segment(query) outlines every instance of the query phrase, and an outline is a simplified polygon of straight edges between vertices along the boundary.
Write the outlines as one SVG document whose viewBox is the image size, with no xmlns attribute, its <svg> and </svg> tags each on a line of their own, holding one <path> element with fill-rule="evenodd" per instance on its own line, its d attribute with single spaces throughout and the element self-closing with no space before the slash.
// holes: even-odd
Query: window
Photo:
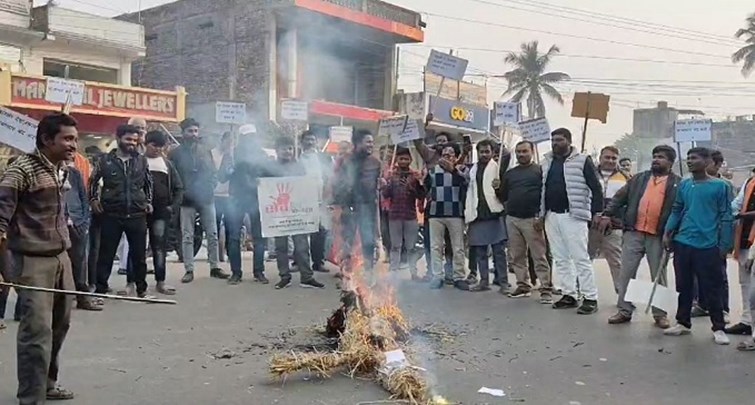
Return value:
<svg viewBox="0 0 755 405">
<path fill-rule="evenodd" d="M 118 84 L 118 70 L 114 69 L 94 66 L 45 58 L 43 62 L 43 74 L 46 76 L 61 77 L 65 77 L 66 66 L 68 66 L 68 79 L 92 81 L 105 83 Z"/>
<path fill-rule="evenodd" d="M 0 65 L 5 65 L 10 66 L 11 71 L 16 72 L 20 71 L 21 49 L 8 45 L 0 44 Z"/>
</svg>

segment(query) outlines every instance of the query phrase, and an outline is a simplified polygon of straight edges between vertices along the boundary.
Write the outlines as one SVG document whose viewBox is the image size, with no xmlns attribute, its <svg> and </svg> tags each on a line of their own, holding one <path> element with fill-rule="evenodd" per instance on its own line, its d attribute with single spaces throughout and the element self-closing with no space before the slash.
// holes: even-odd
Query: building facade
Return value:
<svg viewBox="0 0 755 405">
<path fill-rule="evenodd" d="M 182 0 L 120 17 L 128 21 L 141 21 L 146 30 L 146 57 L 132 67 L 133 84 L 159 88 L 186 87 L 188 95 L 188 113 L 210 127 L 214 121 L 216 101 L 245 102 L 250 123 L 280 121 L 280 102 L 286 98 L 309 101 L 310 127 L 316 129 L 336 125 L 376 128 L 379 118 L 393 113 L 396 88 L 397 44 L 423 41 L 423 24 L 417 13 L 377 0 Z"/>
</svg>

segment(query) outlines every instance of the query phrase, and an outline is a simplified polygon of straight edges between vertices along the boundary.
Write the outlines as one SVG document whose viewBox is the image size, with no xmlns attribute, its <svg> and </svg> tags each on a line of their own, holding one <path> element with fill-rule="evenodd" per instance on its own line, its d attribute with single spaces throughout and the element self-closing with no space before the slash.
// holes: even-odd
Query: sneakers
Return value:
<svg viewBox="0 0 755 405">
<path fill-rule="evenodd" d="M 182 277 L 181 282 L 185 284 L 187 283 L 191 283 L 194 279 L 194 276 L 193 272 L 186 272 L 184 276 Z"/>
<path fill-rule="evenodd" d="M 241 283 L 242 279 L 241 275 L 233 274 L 228 280 L 228 284 L 231 285 L 237 285 Z"/>
<path fill-rule="evenodd" d="M 752 327 L 741 322 L 730 327 L 723 329 L 726 334 L 749 336 L 752 335 Z"/>
<path fill-rule="evenodd" d="M 576 299 L 570 296 L 566 295 L 564 295 L 559 301 L 555 302 L 552 306 L 553 309 L 563 309 L 576 308 L 578 307 L 578 303 Z"/>
<path fill-rule="evenodd" d="M 550 305 L 554 303 L 552 295 L 549 293 L 544 292 L 540 294 L 540 303 L 546 305 Z"/>
<path fill-rule="evenodd" d="M 654 326 L 660 329 L 666 330 L 666 329 L 670 328 L 670 324 L 667 317 L 665 316 L 660 316 L 654 319 Z"/>
<path fill-rule="evenodd" d="M 300 282 L 300 287 L 305 288 L 314 288 L 321 289 L 325 288 L 325 285 L 317 281 L 313 278 L 312 279 L 306 280 Z"/>
<path fill-rule="evenodd" d="M 598 305 L 597 300 L 594 300 L 584 299 L 581 306 L 578 308 L 577 313 L 582 315 L 593 314 L 597 312 L 598 310 Z"/>
<path fill-rule="evenodd" d="M 256 283 L 260 283 L 265 285 L 269 284 L 269 281 L 264 274 L 260 275 L 255 275 L 253 279 L 254 282 Z"/>
<path fill-rule="evenodd" d="M 663 331 L 664 335 L 669 336 L 678 336 L 687 335 L 691 334 L 691 329 L 685 326 L 680 324 L 675 325 Z"/>
<path fill-rule="evenodd" d="M 714 342 L 719 345 L 728 345 L 730 344 L 730 340 L 723 330 L 718 330 L 713 333 Z"/>
<path fill-rule="evenodd" d="M 227 272 L 222 269 L 218 268 L 211 269 L 210 276 L 212 278 L 225 279 L 229 279 L 231 275 Z"/>
<path fill-rule="evenodd" d="M 455 288 L 464 291 L 469 291 L 470 289 L 469 283 L 465 280 L 457 280 L 459 281 L 455 281 L 453 285 L 454 285 Z"/>
<path fill-rule="evenodd" d="M 281 279 L 275 286 L 275 289 L 283 289 L 289 287 L 291 284 L 291 279 L 289 278 L 285 279 Z"/>
<path fill-rule="evenodd" d="M 522 298 L 529 297 L 531 296 L 531 292 L 530 290 L 520 286 L 519 286 L 513 291 L 508 294 L 509 298 Z"/>
</svg>

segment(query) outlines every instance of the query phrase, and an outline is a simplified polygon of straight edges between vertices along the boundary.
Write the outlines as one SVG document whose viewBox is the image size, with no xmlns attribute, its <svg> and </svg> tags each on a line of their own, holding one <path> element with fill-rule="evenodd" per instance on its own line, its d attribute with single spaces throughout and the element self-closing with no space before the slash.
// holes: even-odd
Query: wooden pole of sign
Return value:
<svg viewBox="0 0 755 405">
<path fill-rule="evenodd" d="M 591 93 L 589 91 L 587 94 L 587 102 L 582 137 L 581 149 L 581 153 L 585 153 L 586 143 L 586 139 L 588 123 L 590 112 Z"/>
<path fill-rule="evenodd" d="M 3 286 L 32 291 L 60 294 L 75 296 L 80 296 L 124 301 L 137 302 L 160 304 L 176 305 L 178 301 L 171 300 L 148 298 L 143 298 L 105 294 L 85 292 L 38 287 L 28 286 L 5 282 L 0 282 L 0 286 Z"/>
</svg>

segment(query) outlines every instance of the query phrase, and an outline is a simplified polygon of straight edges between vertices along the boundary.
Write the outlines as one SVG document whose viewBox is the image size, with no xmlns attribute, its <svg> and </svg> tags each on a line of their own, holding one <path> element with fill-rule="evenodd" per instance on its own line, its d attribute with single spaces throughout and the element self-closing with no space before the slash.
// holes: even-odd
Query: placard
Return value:
<svg viewBox="0 0 755 405">
<path fill-rule="evenodd" d="M 517 124 L 521 119 L 521 103 L 507 102 L 494 102 L 494 126 L 502 126 L 506 124 Z"/>
<path fill-rule="evenodd" d="M 262 237 L 275 237 L 316 233 L 319 228 L 319 213 L 320 200 L 314 196 L 320 196 L 319 183 L 311 181 L 311 177 L 295 177 L 260 178 L 258 187 L 259 201 L 259 210 L 261 215 Z"/>
<path fill-rule="evenodd" d="M 436 50 L 432 50 L 427 63 L 427 70 L 431 73 L 457 81 L 461 81 L 465 74 L 468 65 L 468 61 L 464 59 L 445 53 Z"/>
<path fill-rule="evenodd" d="M 292 100 L 282 100 L 281 103 L 281 118 L 285 120 L 298 121 L 308 121 L 309 116 L 308 109 L 308 103 L 304 101 Z"/>
<path fill-rule="evenodd" d="M 423 139 L 425 135 L 424 126 L 421 120 L 415 120 L 411 119 L 407 115 L 399 116 L 387 118 L 380 120 L 378 131 L 378 137 L 389 137 L 394 145 L 400 144 L 417 139 Z"/>
<path fill-rule="evenodd" d="M 334 143 L 347 142 L 351 142 L 352 138 L 353 131 L 353 127 L 349 126 L 333 126 L 329 128 L 329 137 L 331 142 Z"/>
<path fill-rule="evenodd" d="M 246 123 L 246 103 L 228 102 L 216 102 L 216 123 L 227 124 L 242 125 Z"/>
<path fill-rule="evenodd" d="M 37 121 L 27 116 L 1 106 L 0 108 L 0 142 L 26 153 L 32 152 L 36 146 L 36 134 L 38 123 Z"/>
<path fill-rule="evenodd" d="M 692 119 L 690 120 L 679 120 L 675 121 L 675 142 L 686 142 L 709 141 L 712 139 L 712 120 L 708 119 Z"/>
<path fill-rule="evenodd" d="M 54 77 L 48 77 L 46 80 L 45 100 L 53 103 L 67 104 L 79 106 L 84 103 L 84 99 L 85 87 L 84 83 L 85 82 Z"/>
<path fill-rule="evenodd" d="M 536 143 L 543 142 L 551 138 L 551 132 L 549 124 L 546 117 L 520 122 L 518 123 L 521 135 L 524 140 Z"/>
</svg>

